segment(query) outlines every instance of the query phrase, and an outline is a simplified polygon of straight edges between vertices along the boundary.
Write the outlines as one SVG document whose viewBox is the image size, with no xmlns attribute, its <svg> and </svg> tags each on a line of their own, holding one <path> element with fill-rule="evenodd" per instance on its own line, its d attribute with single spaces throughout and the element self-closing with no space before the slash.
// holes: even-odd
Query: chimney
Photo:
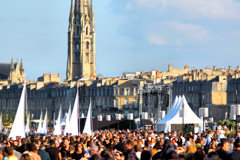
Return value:
<svg viewBox="0 0 240 160">
<path fill-rule="evenodd" d="M 60 78 L 60 73 L 58 73 L 58 78 Z"/>
</svg>

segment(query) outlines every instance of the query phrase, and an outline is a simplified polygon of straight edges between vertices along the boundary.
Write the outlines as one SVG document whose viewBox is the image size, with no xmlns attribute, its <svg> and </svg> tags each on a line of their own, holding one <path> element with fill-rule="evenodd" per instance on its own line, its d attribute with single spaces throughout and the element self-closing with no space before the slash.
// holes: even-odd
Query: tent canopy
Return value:
<svg viewBox="0 0 240 160">
<path fill-rule="evenodd" d="M 167 114 L 161 121 L 157 122 L 157 131 L 160 132 L 160 131 L 169 132 L 171 131 L 171 125 L 174 124 L 197 124 L 200 126 L 202 125 L 202 121 L 192 110 L 186 100 L 185 96 L 184 95 L 179 97 L 177 96 L 175 99 L 173 104 L 171 108 Z M 196 132 L 200 130 L 198 129 L 197 129 Z"/>
</svg>

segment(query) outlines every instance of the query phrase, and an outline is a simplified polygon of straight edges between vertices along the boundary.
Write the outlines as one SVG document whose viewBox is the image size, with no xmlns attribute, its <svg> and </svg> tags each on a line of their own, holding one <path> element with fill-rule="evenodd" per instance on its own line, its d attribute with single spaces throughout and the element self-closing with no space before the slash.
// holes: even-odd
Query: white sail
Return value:
<svg viewBox="0 0 240 160">
<path fill-rule="evenodd" d="M 84 114 L 82 112 L 81 117 L 81 118 L 85 118 Z"/>
<path fill-rule="evenodd" d="M 65 126 L 64 134 L 65 136 L 68 132 L 69 134 L 69 128 L 71 113 L 71 104 L 70 104 L 68 112 L 66 117 Z"/>
<path fill-rule="evenodd" d="M 37 130 L 37 133 L 42 133 L 42 112 L 41 110 L 40 118 Z"/>
<path fill-rule="evenodd" d="M 62 134 L 61 127 L 61 106 L 60 108 L 58 118 L 54 127 L 54 135 L 61 135 Z"/>
<path fill-rule="evenodd" d="M 25 102 L 26 98 L 25 100 L 26 92 L 26 85 L 24 82 L 24 85 L 21 96 L 18 107 L 15 118 L 13 123 L 12 128 L 9 135 L 9 139 L 11 136 L 15 141 L 16 137 L 17 136 L 21 136 L 21 138 L 25 138 L 25 134 L 24 121 L 24 110 Z"/>
<path fill-rule="evenodd" d="M 74 136 L 78 135 L 79 128 L 78 125 L 78 118 L 79 102 L 79 95 L 78 90 L 77 88 L 77 92 L 75 100 L 74 105 L 72 112 L 71 118 L 70 119 L 70 123 L 71 125 L 69 127 L 69 133 L 70 133 Z"/>
<path fill-rule="evenodd" d="M 27 135 L 30 131 L 30 114 L 28 114 L 26 127 L 25 128 L 25 132 Z"/>
<path fill-rule="evenodd" d="M 46 111 L 43 124 L 41 133 L 46 134 L 47 134 L 47 109 Z"/>
<path fill-rule="evenodd" d="M 89 108 L 88 112 L 85 124 L 83 132 L 84 133 L 91 135 L 92 135 L 92 111 L 91 100 L 90 102 Z"/>
</svg>

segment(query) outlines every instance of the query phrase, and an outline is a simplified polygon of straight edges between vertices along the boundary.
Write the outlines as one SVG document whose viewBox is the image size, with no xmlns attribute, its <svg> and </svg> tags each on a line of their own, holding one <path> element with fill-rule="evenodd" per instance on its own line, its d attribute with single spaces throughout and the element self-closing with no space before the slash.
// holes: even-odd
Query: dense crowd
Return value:
<svg viewBox="0 0 240 160">
<path fill-rule="evenodd" d="M 12 138 L 8 139 L 7 137 L 1 136 L 0 152 L 0 160 L 70 160 L 146 160 L 203 160 L 207 159 L 216 160 L 220 159 L 225 160 L 240 160 L 240 132 L 230 137 L 225 137 L 223 130 L 219 133 L 216 131 L 211 131 L 200 134 L 195 134 L 191 132 L 187 134 L 174 131 L 170 133 L 156 133 L 151 130 L 120 131 L 112 130 L 106 130 L 104 131 L 97 131 L 90 135 L 80 134 L 77 136 L 66 135 L 68 136 L 52 136 L 42 135 L 44 136 L 37 135 L 24 138 L 18 137 L 15 141 Z"/>
</svg>

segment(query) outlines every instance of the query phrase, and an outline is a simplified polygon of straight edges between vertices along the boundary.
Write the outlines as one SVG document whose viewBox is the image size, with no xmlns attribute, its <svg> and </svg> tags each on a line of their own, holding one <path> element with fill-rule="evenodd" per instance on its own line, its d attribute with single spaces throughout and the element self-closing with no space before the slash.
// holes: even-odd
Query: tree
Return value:
<svg viewBox="0 0 240 160">
<path fill-rule="evenodd" d="M 15 117 L 15 113 L 14 112 L 11 116 L 9 113 L 8 109 L 7 109 L 5 110 L 4 111 L 2 116 L 2 120 L 3 126 L 8 126 L 13 123 Z"/>
<path fill-rule="evenodd" d="M 219 125 L 223 126 L 224 124 L 225 123 L 221 120 L 219 120 L 218 122 L 218 126 Z"/>
</svg>

